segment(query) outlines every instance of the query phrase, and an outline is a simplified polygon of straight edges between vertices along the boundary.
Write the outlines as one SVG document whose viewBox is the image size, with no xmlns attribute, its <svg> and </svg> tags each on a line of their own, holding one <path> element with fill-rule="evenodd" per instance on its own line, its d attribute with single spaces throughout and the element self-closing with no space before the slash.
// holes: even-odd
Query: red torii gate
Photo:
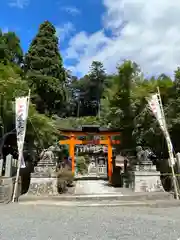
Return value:
<svg viewBox="0 0 180 240">
<path fill-rule="evenodd" d="M 59 143 L 61 145 L 69 145 L 69 154 L 72 160 L 72 171 L 74 174 L 75 168 L 75 149 L 74 151 L 75 145 L 77 145 L 96 144 L 97 145 L 107 145 L 108 147 L 108 175 L 109 179 L 111 179 L 112 173 L 112 145 L 115 144 L 120 144 L 120 140 L 112 140 L 111 137 L 114 136 L 120 135 L 120 132 L 116 130 L 104 129 L 102 129 L 96 126 L 83 126 L 81 130 L 69 129 L 60 129 L 59 128 L 61 135 L 68 137 L 68 139 L 66 140 L 60 140 Z M 98 136 L 102 136 L 106 139 L 102 140 L 95 140 L 91 141 L 85 140 L 78 140 L 77 137 L 82 136 L 90 136 L 88 135 Z"/>
</svg>

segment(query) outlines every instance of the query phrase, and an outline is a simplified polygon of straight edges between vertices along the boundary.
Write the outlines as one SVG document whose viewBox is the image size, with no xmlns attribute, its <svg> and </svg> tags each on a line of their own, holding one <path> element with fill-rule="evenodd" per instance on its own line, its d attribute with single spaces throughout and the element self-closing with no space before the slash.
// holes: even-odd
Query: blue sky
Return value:
<svg viewBox="0 0 180 240">
<path fill-rule="evenodd" d="M 156 75 L 162 73 L 167 73 L 172 75 L 176 67 L 180 65 L 180 24 L 180 1 L 160 0 L 75 0 L 0 0 L 1 17 L 0 18 L 0 27 L 5 31 L 15 31 L 21 40 L 23 50 L 26 52 L 32 39 L 36 35 L 39 26 L 43 21 L 48 20 L 54 24 L 60 37 L 60 49 L 64 62 L 65 66 L 78 76 L 86 74 L 93 60 L 102 61 L 107 71 L 112 73 L 116 71 L 116 66 L 126 59 L 134 61 L 141 66 L 143 72 L 147 75 Z"/>
<path fill-rule="evenodd" d="M 24 50 L 27 51 L 30 42 L 37 32 L 39 26 L 43 21 L 48 20 L 52 22 L 55 26 L 59 27 L 63 27 L 64 24 L 71 22 L 76 26 L 76 31 L 84 30 L 91 33 L 100 29 L 101 25 L 100 17 L 103 11 L 103 7 L 101 3 L 95 0 L 81 0 L 74 4 L 74 0 L 18 0 L 1 0 L 0 6 L 1 10 L 0 27 L 5 30 L 7 29 L 9 30 L 16 31 L 18 35 L 21 39 L 22 45 Z M 61 44 L 63 48 L 67 47 L 67 41 L 71 34 L 66 37 L 66 41 L 63 41 Z M 93 9 L 93 19 L 91 10 Z"/>
<path fill-rule="evenodd" d="M 32 39 L 37 32 L 39 26 L 43 21 L 48 20 L 54 24 L 57 28 L 57 32 L 59 33 L 60 40 L 60 50 L 62 51 L 68 47 L 68 42 L 71 37 L 77 32 L 85 31 L 90 34 L 97 31 L 102 28 L 101 19 L 101 15 L 104 10 L 104 8 L 101 2 L 96 0 L 82 0 L 78 1 L 74 4 L 75 0 L 9 0 L 1 0 L 0 5 L 1 13 L 0 24 L 0 28 L 4 31 L 15 31 L 20 38 L 23 49 L 26 52 Z"/>
</svg>

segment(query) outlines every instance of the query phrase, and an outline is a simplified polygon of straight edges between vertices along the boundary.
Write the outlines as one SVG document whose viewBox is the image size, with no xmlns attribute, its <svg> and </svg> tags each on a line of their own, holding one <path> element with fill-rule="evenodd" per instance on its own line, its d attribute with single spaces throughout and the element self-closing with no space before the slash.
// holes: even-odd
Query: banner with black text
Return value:
<svg viewBox="0 0 180 240">
<path fill-rule="evenodd" d="M 19 157 L 20 158 L 19 161 L 21 161 L 21 168 L 24 168 L 25 166 L 23 155 L 23 150 L 25 137 L 26 131 L 26 126 L 28 114 L 28 97 L 22 97 L 20 98 L 16 98 L 16 126 L 17 142 Z"/>
<path fill-rule="evenodd" d="M 170 160 L 170 164 L 174 165 L 175 164 L 173 151 L 173 147 L 168 130 L 166 124 L 166 122 L 164 114 L 163 109 L 160 103 L 160 95 L 158 94 L 152 94 L 151 97 L 147 99 L 149 107 L 153 114 L 157 120 L 163 133 L 166 140 L 169 153 Z"/>
</svg>

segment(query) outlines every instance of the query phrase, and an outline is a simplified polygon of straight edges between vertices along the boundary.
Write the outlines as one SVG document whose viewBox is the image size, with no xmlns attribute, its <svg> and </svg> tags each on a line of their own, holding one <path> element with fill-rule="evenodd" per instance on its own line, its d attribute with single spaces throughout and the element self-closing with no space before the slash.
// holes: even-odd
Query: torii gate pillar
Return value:
<svg viewBox="0 0 180 240">
<path fill-rule="evenodd" d="M 111 181 L 112 173 L 112 154 L 113 156 L 112 149 L 112 145 L 114 144 L 118 144 L 121 142 L 118 140 L 113 140 L 112 141 L 111 136 L 115 136 L 121 134 L 118 132 L 106 132 L 108 131 L 101 132 L 95 135 L 103 136 L 107 139 L 103 140 L 93 141 L 83 140 L 79 140 L 75 137 L 78 136 L 88 136 L 88 134 L 84 132 L 73 132 L 68 131 L 63 134 L 63 135 L 68 137 L 70 139 L 66 140 L 63 140 L 59 141 L 59 144 L 64 145 L 69 145 L 69 154 L 71 158 L 72 164 L 72 172 L 74 175 L 75 169 L 75 145 L 93 144 L 102 145 L 106 145 L 108 148 L 108 176 L 110 181 Z M 63 131 L 61 132 L 63 133 Z"/>
</svg>

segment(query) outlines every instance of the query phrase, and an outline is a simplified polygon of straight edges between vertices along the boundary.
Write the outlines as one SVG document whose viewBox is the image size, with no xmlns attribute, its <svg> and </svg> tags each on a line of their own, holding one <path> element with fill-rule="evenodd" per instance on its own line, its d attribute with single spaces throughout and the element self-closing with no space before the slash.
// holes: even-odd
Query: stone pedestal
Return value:
<svg viewBox="0 0 180 240">
<path fill-rule="evenodd" d="M 38 196 L 42 195 L 46 196 L 50 195 L 50 196 L 54 195 L 58 195 L 57 186 L 56 167 L 56 163 L 52 159 L 44 158 L 38 163 L 37 167 L 34 168 L 34 172 L 31 175 L 31 181 L 29 189 L 28 194 L 32 195 L 36 195 Z"/>
<path fill-rule="evenodd" d="M 55 167 L 50 166 L 52 167 L 47 166 L 43 167 L 42 166 L 38 166 L 34 168 L 34 171 L 31 175 L 32 178 L 47 178 L 54 177 L 56 171 L 56 167 L 54 166 Z"/>
<path fill-rule="evenodd" d="M 59 194 L 57 190 L 57 178 L 55 177 L 45 178 L 42 177 L 38 178 L 31 178 L 31 183 L 29 189 L 28 194 L 38 196 L 55 196 Z"/>
<path fill-rule="evenodd" d="M 132 187 L 135 193 L 136 192 L 163 192 L 164 190 L 161 181 L 160 176 L 160 172 L 156 170 L 156 166 L 152 165 L 152 163 L 150 162 L 146 162 L 135 166 L 132 176 L 133 176 L 132 181 Z"/>
</svg>

